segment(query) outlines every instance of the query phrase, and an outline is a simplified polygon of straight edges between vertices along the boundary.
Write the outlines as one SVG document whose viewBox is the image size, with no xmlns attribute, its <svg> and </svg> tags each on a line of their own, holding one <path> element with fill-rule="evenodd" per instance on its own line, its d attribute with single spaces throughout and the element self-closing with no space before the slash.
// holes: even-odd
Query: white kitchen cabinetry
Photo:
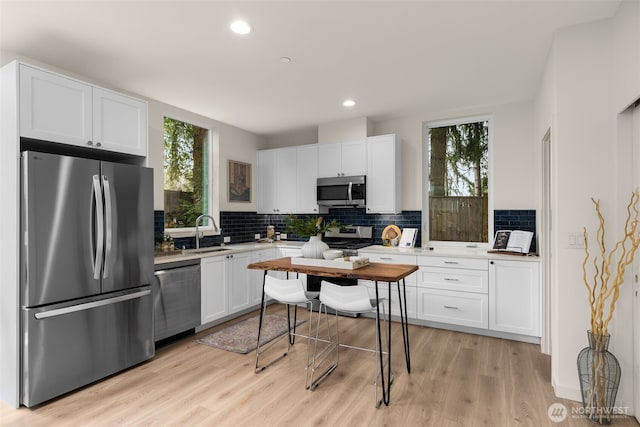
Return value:
<svg viewBox="0 0 640 427">
<path fill-rule="evenodd" d="M 226 258 L 221 256 L 210 257 L 202 258 L 201 263 L 201 323 L 205 324 L 223 317 L 227 315 L 228 311 L 228 295 Z"/>
<path fill-rule="evenodd" d="M 317 192 L 318 162 L 318 144 L 297 146 L 297 182 L 296 213 L 318 213 Z"/>
<path fill-rule="evenodd" d="M 316 167 L 306 168 L 314 154 L 307 146 L 301 146 L 257 151 L 258 182 L 257 187 L 257 212 L 261 214 L 274 214 L 307 213 L 317 212 L 315 172 Z M 301 164 L 298 168 L 298 159 L 300 159 Z"/>
<path fill-rule="evenodd" d="M 248 270 L 251 290 L 252 305 L 260 304 L 262 300 L 262 290 L 264 274 L 264 271 L 258 270 Z M 250 263 L 255 263 L 270 260 L 276 258 L 276 248 L 270 248 L 252 252 L 250 258 Z M 270 271 L 267 274 L 276 277 L 278 272 Z"/>
<path fill-rule="evenodd" d="M 489 328 L 493 330 L 537 337 L 540 337 L 540 301 L 539 266 L 537 262 L 503 260 L 489 260 Z"/>
<path fill-rule="evenodd" d="M 147 156 L 147 103 L 121 94 L 104 89 L 93 87 L 93 139 L 94 145 L 101 144 L 103 149 L 111 151 L 141 156 Z"/>
<path fill-rule="evenodd" d="M 367 147 L 365 139 L 360 141 L 354 141 L 326 144 L 318 144 L 318 177 L 354 176 L 367 174 Z"/>
<path fill-rule="evenodd" d="M 249 262 L 249 253 L 236 253 L 202 258 L 201 263 L 201 323 L 206 324 L 247 308 L 252 305 L 251 288 L 247 266 Z"/>
<path fill-rule="evenodd" d="M 369 258 L 370 262 L 403 264 L 416 265 L 416 256 L 399 254 L 382 254 L 378 252 L 369 252 L 360 250 L 357 255 Z M 416 284 L 417 274 L 413 273 L 405 278 L 407 316 L 408 320 L 417 318 L 417 307 L 416 303 L 417 299 L 417 291 Z M 391 308 L 391 315 L 400 316 L 398 293 L 398 289 L 397 285 L 392 283 Z M 359 280 L 357 285 L 367 287 L 371 297 L 375 299 L 375 284 L 373 281 Z M 379 297 L 388 298 L 388 283 L 379 281 L 378 285 Z M 399 288 L 402 290 L 401 283 Z"/>
<path fill-rule="evenodd" d="M 253 301 L 252 296 L 252 285 L 250 282 L 249 270 L 246 268 L 250 261 L 250 253 L 245 252 L 226 255 L 226 263 L 227 273 L 226 277 L 227 281 L 229 298 L 229 314 L 238 312 L 251 306 Z"/>
<path fill-rule="evenodd" d="M 147 156 L 147 103 L 124 95 L 26 65 L 21 63 L 19 68 L 20 90 L 20 136 L 33 139 L 55 142 L 140 156 Z"/>
<path fill-rule="evenodd" d="M 401 212 L 401 155 L 400 144 L 395 134 L 367 137 L 367 188 L 366 201 L 367 213 L 382 213 L 395 214 Z"/>
<path fill-rule="evenodd" d="M 419 266 L 417 288 L 418 297 L 417 306 L 417 315 L 418 319 L 485 329 L 488 328 L 488 260 L 484 259 L 418 256 L 417 261 Z"/>
</svg>

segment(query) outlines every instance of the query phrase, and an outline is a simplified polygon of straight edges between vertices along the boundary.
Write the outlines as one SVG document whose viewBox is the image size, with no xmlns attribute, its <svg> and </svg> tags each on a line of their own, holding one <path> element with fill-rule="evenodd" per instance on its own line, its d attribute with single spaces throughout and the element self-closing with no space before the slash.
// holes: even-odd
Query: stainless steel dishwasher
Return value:
<svg viewBox="0 0 640 427">
<path fill-rule="evenodd" d="M 200 259 L 155 264 L 155 276 L 156 280 L 153 288 L 154 306 L 154 338 L 156 342 L 195 328 L 200 325 L 201 313 L 201 278 Z"/>
</svg>

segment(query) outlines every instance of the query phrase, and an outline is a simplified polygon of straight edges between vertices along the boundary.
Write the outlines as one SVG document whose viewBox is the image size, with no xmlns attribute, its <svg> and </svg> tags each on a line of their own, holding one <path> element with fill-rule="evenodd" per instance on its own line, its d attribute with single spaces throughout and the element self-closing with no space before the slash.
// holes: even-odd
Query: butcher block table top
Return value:
<svg viewBox="0 0 640 427">
<path fill-rule="evenodd" d="M 371 263 L 363 267 L 352 270 L 335 268 L 292 264 L 290 257 L 289 257 L 253 263 L 246 267 L 250 269 L 304 273 L 310 275 L 328 277 L 358 279 L 383 282 L 398 282 L 410 274 L 418 270 L 418 266 L 414 265 L 382 263 Z"/>
</svg>

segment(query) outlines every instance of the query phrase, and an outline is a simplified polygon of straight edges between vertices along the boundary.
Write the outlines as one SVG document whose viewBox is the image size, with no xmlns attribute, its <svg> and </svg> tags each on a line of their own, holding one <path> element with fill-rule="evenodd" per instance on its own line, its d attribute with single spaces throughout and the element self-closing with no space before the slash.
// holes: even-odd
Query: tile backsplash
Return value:
<svg viewBox="0 0 640 427">
<path fill-rule="evenodd" d="M 225 211 L 220 214 L 222 235 L 204 237 L 201 241 L 202 246 L 208 246 L 220 244 L 225 236 L 231 237 L 231 243 L 253 242 L 256 233 L 266 238 L 266 230 L 268 225 L 273 225 L 276 232 L 286 233 L 286 227 L 284 221 L 285 215 L 265 215 L 254 212 L 233 212 Z M 328 214 L 324 215 L 326 220 L 335 219 L 345 225 L 360 225 L 373 227 L 373 236 L 376 244 L 381 244 L 381 235 L 383 230 L 387 225 L 394 224 L 402 228 L 418 228 L 417 246 L 421 241 L 421 233 L 422 211 L 404 211 L 399 214 L 366 214 L 365 209 L 355 208 L 352 209 L 330 209 Z M 534 238 L 532 243 L 531 252 L 536 252 L 536 210 L 494 210 L 494 230 L 506 229 L 511 230 L 524 230 L 534 232 Z M 154 231 L 156 235 L 164 233 L 164 211 L 154 211 Z M 196 245 L 194 237 L 174 239 L 177 248 L 192 248 Z M 302 240 L 301 238 L 289 233 L 288 240 Z"/>
<path fill-rule="evenodd" d="M 503 230 L 517 230 L 530 231 L 534 233 L 532 242 L 530 252 L 537 252 L 536 237 L 536 210 L 494 210 L 494 231 Z"/>
</svg>

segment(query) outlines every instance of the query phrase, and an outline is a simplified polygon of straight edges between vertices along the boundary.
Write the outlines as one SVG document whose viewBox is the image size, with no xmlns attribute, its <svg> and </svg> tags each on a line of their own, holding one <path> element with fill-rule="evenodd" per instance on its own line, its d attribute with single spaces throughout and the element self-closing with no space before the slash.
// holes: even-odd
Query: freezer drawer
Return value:
<svg viewBox="0 0 640 427">
<path fill-rule="evenodd" d="M 99 298 L 88 298 L 71 302 L 30 309 L 23 308 L 23 365 L 21 381 L 22 387 L 22 405 L 33 406 L 134 365 L 154 356 L 152 296 L 150 286 L 145 286 L 126 291 L 112 293 Z"/>
</svg>

